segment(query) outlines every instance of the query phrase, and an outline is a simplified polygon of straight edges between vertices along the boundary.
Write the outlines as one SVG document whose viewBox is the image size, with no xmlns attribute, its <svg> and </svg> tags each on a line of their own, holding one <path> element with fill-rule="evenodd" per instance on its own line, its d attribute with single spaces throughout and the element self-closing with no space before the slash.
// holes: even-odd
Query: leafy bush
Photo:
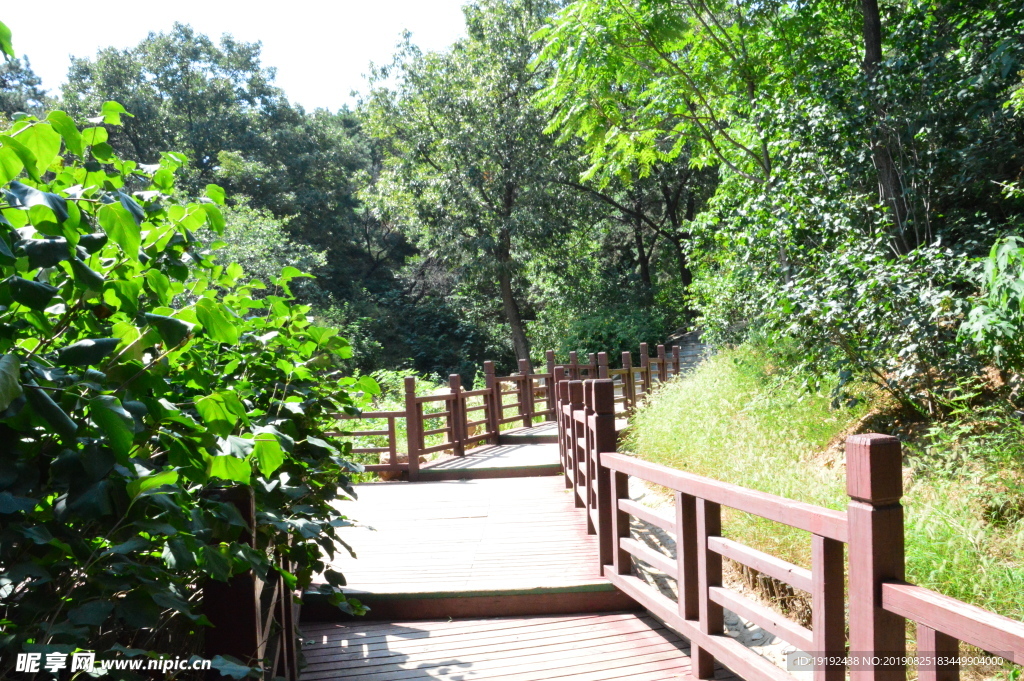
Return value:
<svg viewBox="0 0 1024 681">
<path fill-rule="evenodd" d="M 969 338 L 985 353 L 993 357 L 996 363 L 1018 373 L 1024 370 L 1024 242 L 1018 237 L 1007 237 L 994 244 L 981 274 L 978 278 L 982 291 L 961 328 L 961 333 Z"/>
<path fill-rule="evenodd" d="M 364 394 L 377 391 L 373 379 L 342 378 L 335 367 L 351 348 L 334 330 L 310 323 L 310 307 L 296 304 L 291 288 L 303 274 L 291 266 L 267 281 L 243 280 L 240 265 L 219 263 L 193 234 L 204 227 L 222 233 L 224 191 L 211 184 L 200 202 L 175 203 L 175 174 L 184 158 L 164 152 L 158 165 L 144 166 L 117 158 L 107 141 L 108 129 L 129 113 L 108 101 L 95 125 L 80 130 L 64 112 L 53 111 L 43 120 L 24 115 L 0 136 L 0 182 L 5 187 L 0 212 L 0 542 L 0 676 L 15 659 L 15 653 L 132 647 L 149 653 L 197 651 L 203 639 L 202 584 L 252 570 L 264 576 L 280 567 L 273 551 L 290 562 L 289 586 L 302 590 L 320 572 L 336 585 L 343 578 L 326 567 L 348 522 L 331 504 L 351 494 L 347 474 L 358 469 L 343 458 L 350 445 L 335 445 L 320 436 L 324 411 L 355 408 Z M 240 539 L 250 530 L 224 492 L 239 487 L 251 488 L 256 504 L 255 548 Z M 362 607 L 337 593 L 333 601 L 351 612 Z"/>
</svg>

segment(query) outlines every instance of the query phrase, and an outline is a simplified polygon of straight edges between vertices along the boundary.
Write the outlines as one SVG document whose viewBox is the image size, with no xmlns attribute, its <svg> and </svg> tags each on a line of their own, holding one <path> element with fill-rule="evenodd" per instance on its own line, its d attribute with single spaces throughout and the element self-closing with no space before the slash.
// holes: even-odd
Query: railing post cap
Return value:
<svg viewBox="0 0 1024 681">
<path fill-rule="evenodd" d="M 574 404 L 582 404 L 584 399 L 584 386 L 583 381 L 577 380 L 573 380 L 566 382 L 568 383 L 569 397 L 569 401 Z"/>
<path fill-rule="evenodd" d="M 414 392 L 416 379 L 414 376 L 407 376 L 404 380 L 404 385 L 407 392 Z"/>
<path fill-rule="evenodd" d="M 605 378 L 603 379 L 595 379 L 588 381 L 593 396 L 592 401 L 592 407 L 596 414 L 613 414 L 615 406 L 614 380 Z"/>
<path fill-rule="evenodd" d="M 877 506 L 890 504 L 898 502 L 903 494 L 901 443 L 896 437 L 879 434 L 862 434 L 850 436 L 846 441 L 846 460 L 847 492 L 851 498 Z"/>
</svg>

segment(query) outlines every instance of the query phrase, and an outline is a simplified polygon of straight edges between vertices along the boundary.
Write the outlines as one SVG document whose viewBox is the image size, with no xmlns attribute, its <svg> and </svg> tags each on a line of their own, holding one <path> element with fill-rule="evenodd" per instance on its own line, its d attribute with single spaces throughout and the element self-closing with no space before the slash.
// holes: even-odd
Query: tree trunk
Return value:
<svg viewBox="0 0 1024 681">
<path fill-rule="evenodd" d="M 519 307 L 513 292 L 511 277 L 511 258 L 504 254 L 499 255 L 498 273 L 499 285 L 505 317 L 510 326 L 514 350 L 518 359 L 530 359 L 529 345 Z"/>
<path fill-rule="evenodd" d="M 634 235 L 640 272 L 641 281 L 646 289 L 650 291 L 653 287 L 650 268 L 650 255 L 645 247 L 643 236 L 643 229 L 642 224 L 639 218 L 634 218 Z"/>
<path fill-rule="evenodd" d="M 905 223 L 908 211 L 902 189 L 902 179 L 893 159 L 891 151 L 877 125 L 884 117 L 884 112 L 876 100 L 873 104 L 876 118 L 876 127 L 871 132 L 870 144 L 873 163 L 877 173 L 878 189 L 880 202 L 892 211 L 895 230 L 901 242 L 902 251 L 909 250 L 918 244 L 907 243 L 905 232 Z M 862 67 L 870 82 L 878 65 L 882 60 L 882 27 L 877 0 L 862 0 L 864 49 L 865 53 Z"/>
</svg>

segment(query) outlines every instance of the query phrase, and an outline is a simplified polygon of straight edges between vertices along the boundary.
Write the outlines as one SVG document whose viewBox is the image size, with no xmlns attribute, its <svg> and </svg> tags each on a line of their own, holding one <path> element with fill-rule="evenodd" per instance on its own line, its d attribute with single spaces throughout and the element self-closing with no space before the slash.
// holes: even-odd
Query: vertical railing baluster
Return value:
<svg viewBox="0 0 1024 681">
<path fill-rule="evenodd" d="M 586 473 L 581 461 L 579 440 L 583 432 L 582 425 L 575 418 L 575 413 L 583 409 L 583 385 L 581 381 L 571 379 L 568 383 L 568 391 L 569 413 L 567 418 L 569 431 L 569 436 L 568 440 L 570 461 L 573 470 L 575 507 L 580 508 L 586 508 L 586 501 L 582 494 L 586 491 Z M 592 534 L 594 530 L 588 512 L 587 517 L 588 532 Z M 581 493 L 581 486 L 584 492 Z"/>
<path fill-rule="evenodd" d="M 466 423 L 465 412 L 465 402 L 462 396 L 461 378 L 459 374 L 451 374 L 449 378 L 449 388 L 454 398 L 450 401 L 449 416 L 450 431 L 453 444 L 453 452 L 455 456 L 465 456 Z"/>
<path fill-rule="evenodd" d="M 676 552 L 677 568 L 678 614 L 686 620 L 699 621 L 699 600 L 700 588 L 698 576 L 698 549 L 696 503 L 696 496 L 677 492 L 675 496 Z"/>
<path fill-rule="evenodd" d="M 842 542 L 816 535 L 812 535 L 812 636 L 816 655 L 838 659 L 843 658 L 846 647 L 845 633 L 844 580 L 844 546 Z M 846 673 L 844 664 L 816 665 L 814 672 L 814 681 L 843 681 Z"/>
<path fill-rule="evenodd" d="M 608 354 L 605 352 L 600 352 L 598 355 L 598 364 L 597 377 L 603 379 L 609 378 Z"/>
<path fill-rule="evenodd" d="M 492 361 L 484 361 L 485 388 L 490 392 L 484 395 L 484 402 L 487 406 L 485 412 L 487 421 L 486 425 L 489 436 L 488 440 L 489 444 L 497 444 L 500 427 L 499 421 L 502 417 L 500 387 L 500 383 L 496 380 L 495 369 Z"/>
<path fill-rule="evenodd" d="M 621 353 L 622 368 L 626 371 L 623 375 L 624 410 L 631 411 L 635 405 L 636 397 L 632 361 L 630 352 L 626 351 Z"/>
<path fill-rule="evenodd" d="M 531 371 L 529 361 L 525 359 L 520 359 L 518 363 L 519 372 L 523 379 L 520 382 L 520 413 L 522 416 L 522 423 L 523 427 L 532 427 L 533 423 L 533 396 Z"/>
<path fill-rule="evenodd" d="M 710 600 L 710 588 L 722 586 L 722 560 L 720 555 L 708 549 L 708 537 L 721 535 L 721 508 L 719 504 L 698 498 L 696 503 L 698 594 L 699 624 L 701 632 L 707 635 L 721 635 L 724 631 L 724 616 L 723 607 Z M 708 679 L 714 676 L 714 657 L 707 651 L 692 644 L 691 653 L 693 675 L 699 679 Z"/>
<path fill-rule="evenodd" d="M 959 681 L 959 666 L 956 661 L 959 656 L 959 641 L 955 638 L 921 624 L 917 624 L 917 646 L 916 657 L 926 659 L 925 665 L 918 665 L 918 681 Z"/>
<path fill-rule="evenodd" d="M 422 405 L 418 403 L 416 399 L 415 388 L 416 378 L 411 376 L 404 379 L 405 390 L 406 422 L 407 437 L 409 481 L 417 481 L 419 477 L 419 454 L 423 445 L 423 428 Z"/>
<path fill-rule="evenodd" d="M 599 563 L 598 569 L 603 571 L 604 566 L 613 562 L 613 553 L 617 539 L 613 536 L 611 479 L 610 470 L 601 465 L 601 454 L 617 451 L 617 434 L 615 429 L 614 398 L 614 386 L 610 379 L 596 379 L 587 382 L 591 395 L 593 442 L 592 462 L 595 485 L 595 499 L 598 519 Z"/>
</svg>

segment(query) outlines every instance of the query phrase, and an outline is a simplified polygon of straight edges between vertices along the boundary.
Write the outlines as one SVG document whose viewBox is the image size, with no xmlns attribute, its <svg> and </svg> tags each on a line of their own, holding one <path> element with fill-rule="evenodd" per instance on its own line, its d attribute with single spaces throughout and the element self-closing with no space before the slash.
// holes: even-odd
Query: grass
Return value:
<svg viewBox="0 0 1024 681">
<path fill-rule="evenodd" d="M 847 503 L 841 441 L 868 420 L 870 399 L 856 406 L 833 410 L 827 397 L 806 392 L 802 378 L 776 365 L 764 351 L 745 346 L 715 355 L 690 374 L 666 386 L 634 416 L 626 446 L 641 458 L 701 475 L 841 511 Z M 1009 412 L 989 414 L 979 422 L 975 412 L 968 409 L 945 422 L 933 424 L 905 448 L 910 480 L 904 497 L 908 579 L 940 592 L 1018 619 L 1024 616 L 1024 502 L 1021 468 L 1024 461 L 1024 424 Z M 810 545 L 808 533 L 739 512 L 727 511 L 723 522 L 725 535 L 794 563 L 809 567 Z"/>
</svg>

